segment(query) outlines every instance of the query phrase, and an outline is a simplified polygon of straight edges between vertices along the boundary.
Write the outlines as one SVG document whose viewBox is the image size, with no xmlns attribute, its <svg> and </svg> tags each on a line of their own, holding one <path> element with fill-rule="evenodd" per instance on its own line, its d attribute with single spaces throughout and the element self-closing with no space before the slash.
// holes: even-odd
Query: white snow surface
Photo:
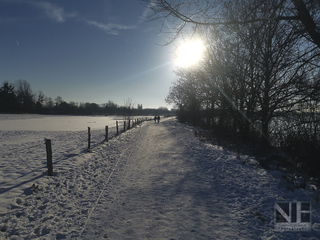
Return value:
<svg viewBox="0 0 320 240">
<path fill-rule="evenodd" d="M 3 116 L 0 120 L 1 151 L 0 160 L 0 239 L 181 239 L 320 239 L 320 205 L 315 200 L 315 194 L 312 190 L 290 189 L 278 170 L 268 171 L 260 167 L 254 158 L 242 155 L 237 159 L 237 154 L 226 150 L 218 146 L 209 144 L 194 136 L 194 127 L 181 124 L 172 118 L 161 120 L 159 124 L 152 121 L 146 122 L 106 142 L 100 142 L 103 138 L 103 127 L 97 135 L 96 146 L 90 153 L 86 153 L 86 131 L 39 131 L 29 128 L 11 129 L 10 131 L 2 129 L 2 122 L 6 121 Z M 277 232 L 274 228 L 274 202 L 279 201 L 310 201 L 312 205 L 312 230 L 307 232 Z M 43 138 L 51 138 L 53 145 L 54 177 L 46 177 L 46 161 Z M 38 115 L 28 116 L 25 121 L 47 118 Z M 25 165 L 25 160 L 34 173 Z M 23 121 L 18 115 L 17 121 Z M 63 122 L 63 116 L 58 118 Z"/>
<path fill-rule="evenodd" d="M 106 126 L 115 126 L 115 122 L 123 120 L 121 117 L 117 116 L 72 116 L 50 115 L 28 114 L 0 114 L 0 130 L 3 131 L 61 131 L 81 131 L 86 130 L 87 127 L 91 127 L 91 129 L 102 129 Z"/>
<path fill-rule="evenodd" d="M 119 131 L 123 131 L 123 118 L 118 116 L 112 116 L 108 117 L 102 116 L 65 116 L 26 114 L 0 114 L 0 215 L 9 212 L 8 207 L 12 198 L 23 193 L 24 189 L 31 184 L 35 180 L 47 174 L 47 162 L 44 138 L 51 139 L 52 144 L 53 162 L 53 167 L 56 172 L 72 169 L 88 157 L 78 158 L 88 150 L 88 127 L 91 127 L 91 148 L 102 142 L 105 138 L 105 126 L 108 126 L 108 134 L 110 138 L 114 137 L 116 133 L 116 121 L 118 121 L 119 127 Z"/>
</svg>

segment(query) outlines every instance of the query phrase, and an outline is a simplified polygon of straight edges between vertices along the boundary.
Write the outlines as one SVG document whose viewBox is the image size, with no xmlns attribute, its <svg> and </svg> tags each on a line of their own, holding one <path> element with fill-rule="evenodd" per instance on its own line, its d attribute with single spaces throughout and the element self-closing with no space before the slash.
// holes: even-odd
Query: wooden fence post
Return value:
<svg viewBox="0 0 320 240">
<path fill-rule="evenodd" d="M 126 121 L 124 121 L 124 133 L 126 130 Z"/>
<path fill-rule="evenodd" d="M 91 138 L 90 127 L 88 127 L 88 152 L 90 152 L 90 148 Z"/>
<path fill-rule="evenodd" d="M 128 131 L 130 128 L 130 124 L 131 120 L 129 118 L 128 127 Z"/>
<path fill-rule="evenodd" d="M 108 126 L 106 126 L 105 129 L 105 139 L 108 143 Z"/>
<path fill-rule="evenodd" d="M 118 122 L 117 120 L 116 122 L 116 129 L 117 135 L 119 135 Z"/>
<path fill-rule="evenodd" d="M 52 155 L 51 140 L 49 139 L 45 139 L 46 148 L 47 158 L 47 164 L 48 172 L 48 176 L 53 176 L 53 170 L 52 159 Z"/>
</svg>

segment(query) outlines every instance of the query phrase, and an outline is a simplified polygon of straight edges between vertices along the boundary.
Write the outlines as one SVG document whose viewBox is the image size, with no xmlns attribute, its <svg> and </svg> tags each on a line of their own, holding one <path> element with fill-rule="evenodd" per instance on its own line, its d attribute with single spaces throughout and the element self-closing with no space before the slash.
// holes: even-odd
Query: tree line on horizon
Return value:
<svg viewBox="0 0 320 240">
<path fill-rule="evenodd" d="M 157 109 L 143 109 L 142 104 L 137 104 L 136 109 L 131 99 L 126 100 L 124 106 L 120 106 L 112 101 L 110 99 L 107 103 L 101 104 L 85 102 L 80 103 L 72 101 L 68 103 L 59 96 L 53 99 L 44 95 L 43 91 L 38 91 L 38 93 L 33 93 L 30 83 L 25 80 L 19 80 L 14 84 L 5 81 L 0 88 L 0 113 L 30 113 L 47 114 L 90 115 L 167 115 L 173 115 L 175 111 L 173 110 L 169 110 L 165 107 L 160 107 Z"/>
</svg>

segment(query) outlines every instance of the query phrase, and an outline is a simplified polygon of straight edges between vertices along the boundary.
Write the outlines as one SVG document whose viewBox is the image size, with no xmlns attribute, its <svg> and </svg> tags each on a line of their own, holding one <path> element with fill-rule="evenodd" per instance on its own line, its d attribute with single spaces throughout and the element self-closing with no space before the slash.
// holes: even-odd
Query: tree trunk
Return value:
<svg viewBox="0 0 320 240">
<path fill-rule="evenodd" d="M 320 29 L 317 28 L 316 24 L 312 18 L 303 0 L 291 0 L 295 7 L 298 13 L 298 17 L 306 29 L 306 30 L 309 34 L 314 44 L 315 43 L 320 49 Z"/>
</svg>

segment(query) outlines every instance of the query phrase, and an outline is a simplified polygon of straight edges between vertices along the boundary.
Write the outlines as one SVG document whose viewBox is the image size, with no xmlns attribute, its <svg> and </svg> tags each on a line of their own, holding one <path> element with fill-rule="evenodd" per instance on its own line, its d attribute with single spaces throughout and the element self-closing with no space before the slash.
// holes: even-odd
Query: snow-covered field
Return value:
<svg viewBox="0 0 320 240">
<path fill-rule="evenodd" d="M 0 238 L 21 239 L 101 239 L 105 238 L 116 239 L 132 238 L 139 239 L 165 238 L 171 239 L 320 239 L 320 205 L 315 201 L 317 193 L 309 189 L 293 189 L 282 179 L 282 172 L 276 169 L 267 171 L 259 166 L 253 157 L 241 155 L 241 160 L 237 158 L 237 154 L 194 137 L 194 128 L 178 123 L 173 118 L 163 120 L 158 124 L 147 122 L 105 143 L 99 145 L 90 153 L 84 153 L 86 146 L 86 128 L 89 124 L 85 123 L 85 131 L 61 132 L 37 131 L 33 129 L 14 130 L 10 131 L 1 130 L 0 181 L 0 200 L 3 212 L 0 216 Z M 274 203 L 278 201 L 309 201 L 312 206 L 312 230 L 305 232 L 277 232 L 274 228 Z M 55 177 L 45 177 L 46 168 L 43 138 L 52 138 Z M 35 176 L 22 160 L 26 161 L 35 174 Z M 34 119 L 32 116 L 24 121 Z M 40 144 L 37 148 L 32 146 Z M 22 150 L 29 147 L 34 148 Z"/>
<path fill-rule="evenodd" d="M 52 144 L 53 166 L 55 173 L 68 170 L 76 166 L 86 159 L 85 155 L 81 158 L 74 159 L 87 151 L 88 144 L 88 127 L 91 127 L 91 147 L 95 146 L 105 139 L 105 126 L 109 127 L 109 138 L 115 136 L 116 132 L 116 120 L 119 124 L 119 131 L 123 130 L 123 118 L 116 116 L 107 117 L 101 116 L 53 116 L 30 114 L 0 114 L 0 215 L 10 211 L 10 203 L 13 198 L 18 196 L 36 180 L 44 176 L 47 172 L 46 152 L 45 148 L 44 139 L 51 139 Z"/>
<path fill-rule="evenodd" d="M 27 114 L 0 114 L 0 130 L 3 131 L 82 131 L 87 129 L 87 127 L 91 127 L 93 129 L 103 129 L 106 125 L 114 127 L 117 120 L 121 121 L 123 119 L 121 117 L 115 116 L 108 117 L 104 116 L 69 116 L 49 115 Z"/>
</svg>

